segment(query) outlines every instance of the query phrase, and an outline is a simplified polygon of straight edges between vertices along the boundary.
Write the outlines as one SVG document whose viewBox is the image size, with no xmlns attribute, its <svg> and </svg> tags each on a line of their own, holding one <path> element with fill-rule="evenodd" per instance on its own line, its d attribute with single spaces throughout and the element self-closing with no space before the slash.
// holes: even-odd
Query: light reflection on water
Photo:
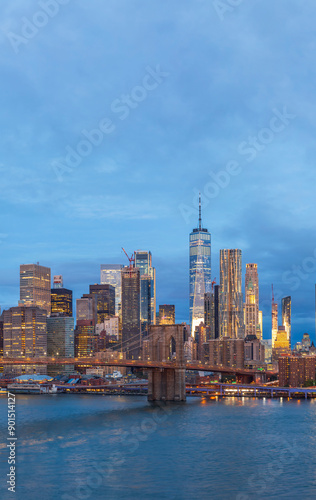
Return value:
<svg viewBox="0 0 316 500">
<path fill-rule="evenodd" d="M 247 500 L 262 498 L 314 498 L 316 493 L 315 467 L 316 463 L 315 412 L 315 401 L 243 398 L 189 398 L 186 404 L 181 403 L 159 408 L 149 405 L 144 397 L 129 397 L 70 395 L 52 396 L 28 396 L 18 395 L 17 399 L 18 453 L 18 486 L 15 499 L 33 500 L 38 498 L 42 500 L 73 499 L 149 500 L 153 499 L 188 500 L 196 499 Z M 6 398 L 1 398 L 0 426 L 5 430 Z M 7 465 L 2 461 L 1 476 L 6 477 Z M 3 488 L 0 499 L 13 498 Z"/>
</svg>

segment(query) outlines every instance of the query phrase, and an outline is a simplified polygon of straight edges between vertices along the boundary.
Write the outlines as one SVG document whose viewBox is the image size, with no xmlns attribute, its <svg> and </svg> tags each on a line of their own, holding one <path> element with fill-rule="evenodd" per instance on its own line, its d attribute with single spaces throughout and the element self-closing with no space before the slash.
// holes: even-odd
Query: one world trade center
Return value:
<svg viewBox="0 0 316 500">
<path fill-rule="evenodd" d="M 201 196 L 199 199 L 199 226 L 190 233 L 190 317 L 191 333 L 194 337 L 195 327 L 197 326 L 202 322 L 204 322 L 204 294 L 211 291 L 211 235 L 206 228 L 202 228 L 201 211 Z"/>
</svg>

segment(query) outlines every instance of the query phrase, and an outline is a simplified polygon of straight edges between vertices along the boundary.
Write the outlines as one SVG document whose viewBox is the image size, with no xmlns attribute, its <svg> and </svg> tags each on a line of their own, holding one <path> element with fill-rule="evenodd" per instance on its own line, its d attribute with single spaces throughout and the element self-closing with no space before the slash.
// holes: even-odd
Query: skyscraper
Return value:
<svg viewBox="0 0 316 500">
<path fill-rule="evenodd" d="M 139 250 L 134 252 L 134 267 L 139 268 L 140 274 L 140 297 L 141 305 L 140 303 L 141 326 L 143 333 L 148 333 L 149 324 L 155 324 L 156 320 L 156 278 L 155 269 L 152 265 L 152 255 L 150 251 L 143 251 Z"/>
<path fill-rule="evenodd" d="M 287 296 L 287 297 L 282 298 L 282 324 L 285 328 L 290 347 L 291 345 L 291 296 Z"/>
<path fill-rule="evenodd" d="M 56 315 L 72 317 L 72 291 L 64 288 L 59 287 L 51 289 L 51 314 L 56 316 Z"/>
<path fill-rule="evenodd" d="M 273 284 L 272 287 L 272 348 L 274 348 L 276 339 L 277 338 L 278 328 L 278 306 L 277 301 L 276 303 L 274 299 Z"/>
<path fill-rule="evenodd" d="M 206 228 L 202 228 L 201 209 L 201 197 L 199 200 L 199 226 L 190 233 L 190 240 L 189 262 L 190 268 L 190 285 L 189 289 L 190 295 L 190 316 L 191 334 L 194 335 L 195 327 L 204 321 L 204 295 L 211 291 L 211 235 Z"/>
<path fill-rule="evenodd" d="M 74 343 L 75 357 L 86 357 L 92 355 L 96 352 L 97 346 L 97 337 L 95 334 L 95 327 L 92 320 L 77 320 L 77 324 L 74 333 Z"/>
<path fill-rule="evenodd" d="M 151 303 L 152 293 L 151 289 L 152 281 L 151 277 L 147 275 L 140 276 L 140 315 L 142 335 L 147 336 L 149 327 L 152 323 L 152 310 Z"/>
<path fill-rule="evenodd" d="M 115 287 L 115 314 L 121 318 L 121 300 L 122 302 L 121 295 L 122 292 L 121 287 L 121 270 L 123 266 L 119 264 L 110 264 L 106 265 L 101 265 L 101 278 L 100 280 L 101 284 L 109 284 Z"/>
<path fill-rule="evenodd" d="M 244 338 L 243 308 L 242 285 L 242 279 L 241 262 L 242 254 L 240 249 L 222 249 L 220 252 L 220 337 L 239 338 Z"/>
<path fill-rule="evenodd" d="M 122 348 L 127 354 L 127 359 L 135 359 L 139 356 L 141 335 L 140 314 L 140 272 L 139 268 L 128 267 L 124 267 L 121 272 L 122 274 Z"/>
<path fill-rule="evenodd" d="M 3 312 L 3 329 L 4 347 L 3 345 L 4 356 L 20 358 L 29 357 L 46 356 L 47 352 L 47 327 L 46 322 L 47 318 L 46 311 L 38 307 L 28 306 L 17 306 Z"/>
<path fill-rule="evenodd" d="M 95 285 L 90 285 L 89 289 L 90 295 L 95 295 L 96 297 L 97 324 L 103 323 L 105 319 L 111 316 L 115 316 L 115 290 L 114 286 L 107 284 L 93 284 Z"/>
<path fill-rule="evenodd" d="M 96 315 L 96 298 L 94 295 L 84 294 L 82 298 L 76 300 L 76 317 L 77 323 L 80 321 L 92 321 L 92 324 L 95 326 L 97 322 Z"/>
<path fill-rule="evenodd" d="M 257 264 L 253 263 L 247 263 L 246 265 L 245 286 L 245 290 L 249 289 L 248 288 L 249 282 L 251 281 L 254 294 L 255 294 L 255 300 L 257 305 L 259 305 L 259 284 L 258 275 Z"/>
<path fill-rule="evenodd" d="M 204 323 L 206 328 L 207 340 L 219 338 L 219 285 L 215 285 L 214 289 L 210 293 L 206 293 L 204 299 Z"/>
<path fill-rule="evenodd" d="M 47 318 L 47 354 L 51 357 L 74 357 L 74 318 L 66 316 L 52 316 Z M 74 365 L 57 365 L 59 366 L 48 365 L 48 374 L 54 376 L 59 373 L 72 372 L 74 371 Z"/>
<path fill-rule="evenodd" d="M 64 357 L 74 357 L 74 318 L 70 317 L 53 317 L 47 318 L 47 350 L 48 356 L 57 357 L 57 356 Z"/>
<path fill-rule="evenodd" d="M 262 338 L 262 311 L 259 311 L 259 282 L 258 275 L 257 264 L 253 263 L 248 263 L 250 264 L 246 264 L 245 287 L 245 336 L 250 335 L 256 335 L 259 340 L 263 339 Z M 255 326 L 249 327 L 247 322 L 250 318 L 249 314 L 251 309 L 254 309 L 254 315 L 253 319 Z M 249 301 L 254 299 L 254 304 L 252 304 L 252 307 L 246 307 L 247 303 L 247 294 L 255 297 L 248 298 L 248 306 L 250 305 Z M 253 291 L 250 294 L 250 289 Z"/>
<path fill-rule="evenodd" d="M 20 265 L 20 301 L 23 305 L 30 306 L 36 306 L 46 310 L 47 315 L 49 315 L 51 311 L 51 269 L 37 264 Z"/>
<path fill-rule="evenodd" d="M 252 281 L 250 280 L 247 287 L 245 291 L 246 298 L 244 309 L 245 334 L 245 337 L 249 336 L 256 336 L 257 332 L 258 320 L 258 310 L 256 302 L 256 297 L 254 287 Z"/>
</svg>

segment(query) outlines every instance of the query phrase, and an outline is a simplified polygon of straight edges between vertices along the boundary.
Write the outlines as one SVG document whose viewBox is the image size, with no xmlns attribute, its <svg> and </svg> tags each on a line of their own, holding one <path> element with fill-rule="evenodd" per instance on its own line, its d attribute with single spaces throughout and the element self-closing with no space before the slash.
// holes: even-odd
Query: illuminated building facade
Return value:
<svg viewBox="0 0 316 500">
<path fill-rule="evenodd" d="M 250 335 L 255 335 L 260 341 L 262 338 L 262 313 L 259 309 L 259 286 L 258 277 L 257 264 L 252 263 L 246 264 L 245 287 L 245 297 L 244 316 L 245 332 L 245 336 Z"/>
<path fill-rule="evenodd" d="M 241 269 L 242 265 L 242 254 L 240 249 L 222 249 L 220 252 L 220 337 L 239 338 L 244 338 L 243 308 L 242 283 L 242 273 Z"/>
<path fill-rule="evenodd" d="M 244 354 L 245 366 L 249 368 L 255 368 L 259 366 L 263 366 L 265 362 L 265 347 L 258 338 L 254 335 L 247 335 L 244 340 Z"/>
<path fill-rule="evenodd" d="M 121 270 L 123 266 L 119 264 L 110 264 L 106 265 L 101 265 L 101 278 L 100 280 L 101 284 L 109 284 L 115 287 L 115 315 L 121 316 L 121 304 L 122 300 L 121 295 L 122 295 L 121 280 Z"/>
<path fill-rule="evenodd" d="M 140 272 L 139 268 L 128 267 L 124 267 L 121 272 L 122 274 L 122 349 L 126 354 L 128 359 L 133 359 L 138 358 L 140 351 L 140 338 L 141 334 L 140 311 Z"/>
<path fill-rule="evenodd" d="M 215 339 L 219 338 L 220 333 L 219 324 L 219 285 L 216 285 L 213 291 L 205 294 L 204 299 L 204 323 L 206 328 L 207 334 L 207 340 L 211 339 Z"/>
<path fill-rule="evenodd" d="M 261 344 L 264 346 L 265 354 L 265 363 L 267 364 L 271 363 L 272 359 L 272 340 L 270 339 L 264 339 L 266 340 L 261 340 Z"/>
<path fill-rule="evenodd" d="M 291 296 L 287 296 L 287 297 L 282 298 L 282 324 L 285 328 L 290 346 L 291 346 Z"/>
<path fill-rule="evenodd" d="M 302 357 L 297 355 L 295 356 L 284 356 L 280 357 L 278 361 L 279 365 L 279 383 L 280 387 L 303 387 L 307 385 L 313 385 L 316 377 L 315 372 L 315 368 L 316 356 L 306 356 Z"/>
<path fill-rule="evenodd" d="M 114 316 L 108 318 L 103 321 L 105 322 L 96 325 L 96 332 L 97 334 L 101 334 L 101 332 L 105 332 L 107 336 L 114 337 L 118 340 L 119 338 L 119 318 L 118 316 Z"/>
<path fill-rule="evenodd" d="M 3 349 L 5 357 L 12 357 L 21 358 L 26 357 L 47 356 L 47 327 L 46 323 L 47 317 L 46 311 L 37 307 L 27 306 L 17 306 L 3 312 L 3 334 L 4 342 Z"/>
<path fill-rule="evenodd" d="M 96 296 L 96 320 L 97 324 L 102 323 L 108 318 L 115 315 L 115 290 L 114 286 L 107 284 L 95 284 L 89 286 L 89 295 Z"/>
<path fill-rule="evenodd" d="M 308 352 L 311 346 L 311 341 L 310 337 L 308 333 L 304 333 L 303 336 L 301 343 L 302 343 L 302 348 L 307 352 Z"/>
<path fill-rule="evenodd" d="M 74 341 L 75 357 L 87 357 L 94 354 L 97 349 L 97 337 L 95 334 L 95 327 L 92 320 L 78 320 L 77 323 L 76 328 L 74 332 Z"/>
<path fill-rule="evenodd" d="M 96 299 L 95 295 L 84 294 L 81 299 L 76 299 L 76 318 L 77 322 L 83 320 L 92 321 L 94 326 L 96 323 Z"/>
<path fill-rule="evenodd" d="M 0 317 L 0 357 L 3 356 L 3 314 L 1 314 Z"/>
<path fill-rule="evenodd" d="M 52 316 L 47 318 L 47 352 L 49 357 L 74 357 L 74 318 L 66 316 Z M 47 369 L 48 375 L 54 376 L 60 373 L 71 373 L 74 369 L 74 365 L 57 365 L 59 366 L 48 365 Z"/>
<path fill-rule="evenodd" d="M 290 344 L 288 338 L 287 333 L 284 326 L 279 326 L 278 329 L 277 334 L 272 350 L 272 361 L 276 361 L 281 355 L 287 354 L 291 354 Z"/>
<path fill-rule="evenodd" d="M 277 301 L 276 303 L 274 299 L 273 286 L 272 288 L 272 348 L 274 348 L 277 335 L 278 331 L 278 306 Z"/>
<path fill-rule="evenodd" d="M 63 316 L 57 317 L 47 317 L 47 350 L 48 356 L 57 357 L 74 357 L 74 318 L 70 317 Z"/>
<path fill-rule="evenodd" d="M 244 368 L 244 339 L 234 339 L 225 337 L 227 338 L 213 339 L 208 341 L 209 347 L 209 363 L 212 365 L 217 366 L 221 365 L 236 368 Z"/>
<path fill-rule="evenodd" d="M 189 264 L 190 282 L 189 286 L 190 302 L 190 317 L 191 333 L 194 337 L 195 327 L 204 321 L 204 299 L 205 293 L 211 292 L 211 235 L 206 228 L 202 228 L 201 209 L 201 198 L 199 201 L 199 226 L 190 233 L 189 240 Z"/>
<path fill-rule="evenodd" d="M 163 305 L 159 305 L 159 325 L 170 325 L 175 324 L 175 305 L 165 304 Z"/>
<path fill-rule="evenodd" d="M 149 326 L 156 323 L 156 274 L 155 269 L 152 265 L 152 255 L 150 251 L 141 251 L 139 250 L 134 252 L 134 267 L 139 269 L 140 275 L 140 307 L 141 327 L 143 334 L 148 333 Z"/>
<path fill-rule="evenodd" d="M 72 291 L 64 288 L 59 287 L 51 289 L 51 315 L 60 315 L 65 316 L 72 317 L 73 312 L 72 301 Z"/>
<path fill-rule="evenodd" d="M 45 310 L 47 315 L 49 315 L 51 311 L 51 269 L 37 264 L 20 265 L 20 303 L 26 306 L 36 306 Z"/>
</svg>

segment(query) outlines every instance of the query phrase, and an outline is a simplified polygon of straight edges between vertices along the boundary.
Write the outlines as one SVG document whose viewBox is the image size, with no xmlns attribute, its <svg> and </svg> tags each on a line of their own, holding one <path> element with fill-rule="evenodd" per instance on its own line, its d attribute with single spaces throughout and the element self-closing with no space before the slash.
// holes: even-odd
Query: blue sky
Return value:
<svg viewBox="0 0 316 500">
<path fill-rule="evenodd" d="M 1 185 L 0 195 L 1 215 L 0 303 L 2 308 L 15 305 L 19 298 L 19 264 L 37 262 L 51 267 L 53 274 L 63 274 L 65 286 L 73 289 L 75 298 L 87 292 L 89 283 L 99 282 L 100 263 L 127 263 L 122 246 L 130 253 L 137 249 L 151 250 L 157 273 L 157 303 L 176 303 L 177 321 L 188 321 L 188 235 L 197 220 L 196 193 L 203 192 L 203 224 L 212 234 L 212 275 L 218 278 L 219 248 L 242 248 L 244 269 L 247 262 L 258 262 L 260 285 L 260 299 L 264 312 L 264 337 L 269 338 L 271 325 L 269 303 L 273 281 L 277 296 L 292 295 L 293 341 L 299 340 L 305 331 L 315 335 L 314 292 L 316 278 L 315 203 L 316 148 L 315 143 L 316 101 L 314 88 L 316 43 L 315 34 L 316 6 L 314 0 L 245 1 L 176 0 L 172 2 L 129 0 L 54 1 L 2 0 L 0 8 L 1 108 L 0 163 Z M 79 150 L 72 164 L 65 160 L 68 153 Z M 94 129 L 93 135 L 94 145 L 86 137 Z"/>
</svg>

